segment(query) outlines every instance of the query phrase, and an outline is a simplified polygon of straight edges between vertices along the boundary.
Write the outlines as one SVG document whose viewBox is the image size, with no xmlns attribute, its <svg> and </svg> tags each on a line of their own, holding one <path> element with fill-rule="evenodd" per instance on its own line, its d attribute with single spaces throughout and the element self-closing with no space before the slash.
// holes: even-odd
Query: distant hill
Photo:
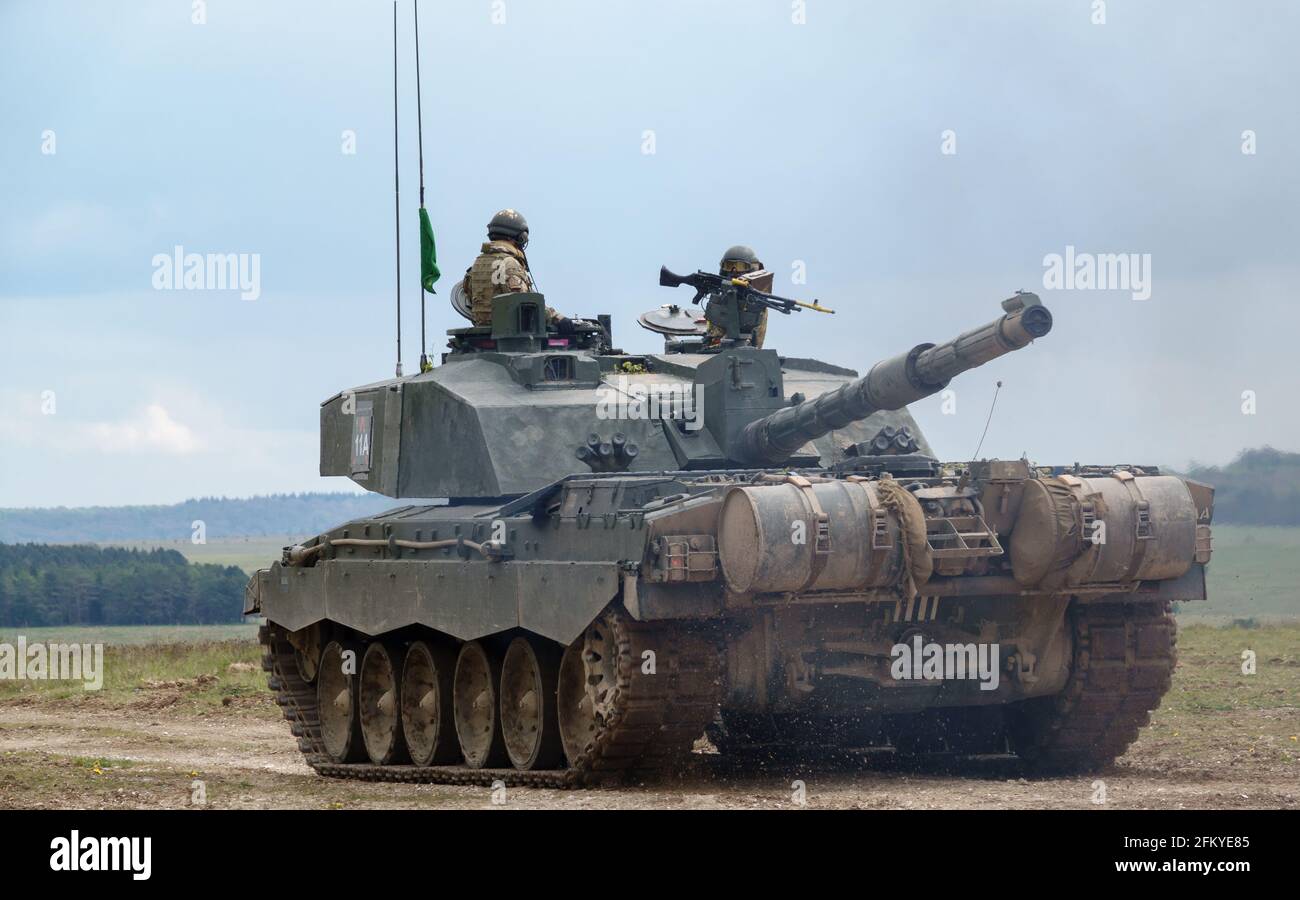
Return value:
<svg viewBox="0 0 1300 900">
<path fill-rule="evenodd" d="M 207 539 L 251 536 L 313 534 L 347 521 L 402 505 L 401 501 L 375 494 L 303 493 L 265 496 L 242 499 L 202 498 L 171 505 L 65 508 L 0 509 L 0 543 L 53 543 L 137 541 L 190 539 L 194 520 L 204 521 Z"/>
<path fill-rule="evenodd" d="M 1244 451 L 1231 463 L 1222 467 L 1208 467 L 1194 466 L 1185 473 L 1187 477 L 1210 484 L 1215 488 L 1214 523 L 1268 525 L 1300 525 L 1300 453 L 1291 453 L 1264 447 Z"/>
</svg>

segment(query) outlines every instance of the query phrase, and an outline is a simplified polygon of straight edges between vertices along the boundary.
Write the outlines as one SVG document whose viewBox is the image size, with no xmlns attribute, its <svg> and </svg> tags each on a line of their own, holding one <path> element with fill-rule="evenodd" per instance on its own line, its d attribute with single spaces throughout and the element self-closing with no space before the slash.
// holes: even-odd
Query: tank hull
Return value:
<svg viewBox="0 0 1300 900">
<path fill-rule="evenodd" d="M 705 728 L 726 754 L 800 746 L 1019 752 L 1028 762 L 1077 771 L 1103 765 L 1123 750 L 1166 689 L 1174 658 L 1169 605 L 1203 599 L 1212 497 L 1206 488 L 1139 467 L 1096 467 L 1059 472 L 1016 461 L 937 466 L 931 476 L 893 478 L 879 460 L 867 469 L 638 473 L 572 476 L 502 504 L 407 506 L 341 526 L 291 549 L 250 581 L 245 612 L 267 617 L 263 638 L 273 686 L 310 763 L 324 774 L 360 778 L 574 785 L 683 765 Z M 1066 747 L 1059 729 L 1096 727 L 1078 711 L 1090 691 L 1105 694 L 1105 678 L 1119 679 L 1124 692 L 1105 728 Z M 442 757 L 394 751 L 393 729 L 406 729 L 412 747 L 444 746 Z M 383 665 L 323 680 L 321 665 L 345 665 L 350 653 L 358 668 L 375 656 Z M 322 736 L 355 733 L 366 739 L 344 754 Z M 497 732 L 510 754 L 491 753 Z"/>
</svg>

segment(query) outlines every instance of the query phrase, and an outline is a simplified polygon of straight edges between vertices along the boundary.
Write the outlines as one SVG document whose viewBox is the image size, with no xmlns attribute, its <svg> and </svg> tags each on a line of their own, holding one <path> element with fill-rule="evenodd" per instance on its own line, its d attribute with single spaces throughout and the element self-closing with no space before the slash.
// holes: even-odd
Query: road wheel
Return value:
<svg viewBox="0 0 1300 900">
<path fill-rule="evenodd" d="M 322 653 L 321 642 L 321 626 L 316 624 L 289 635 L 289 642 L 293 649 L 294 661 L 300 677 L 306 684 L 313 684 L 316 678 Z"/>
<path fill-rule="evenodd" d="M 556 711 L 556 693 L 561 652 L 558 646 L 542 639 L 519 636 L 510 645 L 503 660 L 500 693 L 500 711 L 503 736 L 510 761 L 518 769 L 552 769 L 561 763 L 563 756 Z"/>
<path fill-rule="evenodd" d="M 399 685 L 397 676 L 401 657 L 400 649 L 380 641 L 372 641 L 367 648 L 361 664 L 358 692 L 359 721 L 366 752 L 375 765 L 385 765 L 405 762 L 407 757 L 400 719 Z"/>
<path fill-rule="evenodd" d="M 455 764 L 461 758 L 453 711 L 452 691 L 456 660 L 455 650 L 442 645 L 416 641 L 409 647 L 405 656 L 400 693 L 402 728 L 405 741 L 413 763 L 418 766 Z"/>
<path fill-rule="evenodd" d="M 321 737 L 327 755 L 338 764 L 361 761 L 365 755 L 358 714 L 357 691 L 357 676 L 352 673 L 356 665 L 356 648 L 350 645 L 346 647 L 338 641 L 330 641 L 322 652 L 318 668 L 316 684 Z"/>
<path fill-rule="evenodd" d="M 480 642 L 474 641 L 463 645 L 458 657 L 453 684 L 453 700 L 455 728 L 466 764 L 473 768 L 498 768 L 507 764 L 508 759 L 502 734 L 499 712 L 498 691 L 501 672 L 501 656 Z"/>
</svg>

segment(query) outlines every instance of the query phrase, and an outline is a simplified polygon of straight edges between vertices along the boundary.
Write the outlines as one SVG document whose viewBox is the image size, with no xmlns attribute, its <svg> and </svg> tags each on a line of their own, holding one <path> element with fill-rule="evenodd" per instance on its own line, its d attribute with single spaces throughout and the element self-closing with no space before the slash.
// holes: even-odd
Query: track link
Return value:
<svg viewBox="0 0 1300 900">
<path fill-rule="evenodd" d="M 474 769 L 468 766 L 375 765 L 367 763 L 335 763 L 325 754 L 317 712 L 316 691 L 299 676 L 292 648 L 283 629 L 270 622 L 258 630 L 268 682 L 309 766 L 323 776 L 355 780 L 493 786 L 499 782 L 509 786 L 561 789 L 598 785 L 621 780 L 629 775 L 662 773 L 678 766 L 715 715 L 721 692 L 721 651 L 711 634 L 672 623 L 637 623 L 618 611 L 609 611 L 599 621 L 613 630 L 618 653 L 614 708 L 594 742 L 565 770 Z M 653 673 L 642 654 L 653 651 Z"/>
<path fill-rule="evenodd" d="M 1013 747 L 1032 769 L 1045 773 L 1094 772 L 1112 763 L 1136 738 L 1169 688 L 1176 661 L 1176 625 L 1167 603 L 1125 599 L 1085 604 L 1075 600 L 1068 612 L 1074 639 L 1073 671 L 1061 695 L 1026 702 L 1011 718 Z"/>
</svg>

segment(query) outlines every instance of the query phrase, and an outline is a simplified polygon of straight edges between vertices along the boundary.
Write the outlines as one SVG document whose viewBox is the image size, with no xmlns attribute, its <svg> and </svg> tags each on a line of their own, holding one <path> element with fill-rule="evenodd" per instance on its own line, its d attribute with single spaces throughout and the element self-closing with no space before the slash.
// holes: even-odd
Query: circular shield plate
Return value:
<svg viewBox="0 0 1300 900">
<path fill-rule="evenodd" d="M 455 284 L 451 291 L 450 298 L 451 304 L 456 311 L 468 320 L 473 321 L 470 299 L 465 289 L 463 279 Z"/>
<path fill-rule="evenodd" d="M 642 314 L 638 319 L 639 325 L 654 332 L 666 335 L 683 336 L 704 334 L 707 330 L 707 323 L 702 312 L 668 304 Z"/>
</svg>

